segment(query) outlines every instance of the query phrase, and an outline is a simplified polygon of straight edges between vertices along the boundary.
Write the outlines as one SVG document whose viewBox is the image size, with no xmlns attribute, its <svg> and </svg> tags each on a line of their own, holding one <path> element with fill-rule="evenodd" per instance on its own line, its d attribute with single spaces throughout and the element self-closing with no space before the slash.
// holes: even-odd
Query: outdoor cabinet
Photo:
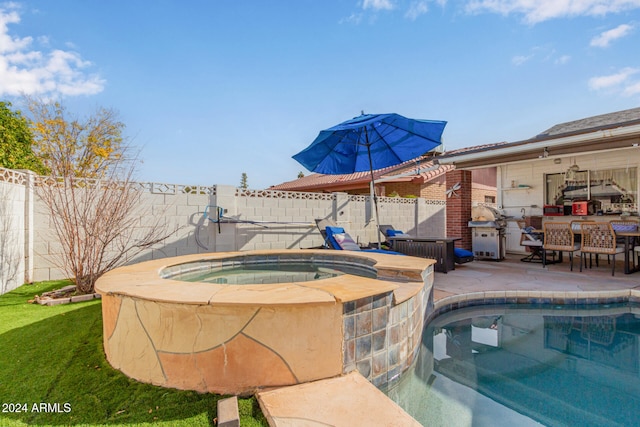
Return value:
<svg viewBox="0 0 640 427">
<path fill-rule="evenodd" d="M 462 239 L 458 238 L 441 238 L 419 237 L 390 237 L 389 239 L 392 243 L 393 250 L 411 256 L 422 257 L 436 260 L 435 271 L 446 273 L 450 270 L 455 270 L 455 249 L 454 242 Z"/>
</svg>

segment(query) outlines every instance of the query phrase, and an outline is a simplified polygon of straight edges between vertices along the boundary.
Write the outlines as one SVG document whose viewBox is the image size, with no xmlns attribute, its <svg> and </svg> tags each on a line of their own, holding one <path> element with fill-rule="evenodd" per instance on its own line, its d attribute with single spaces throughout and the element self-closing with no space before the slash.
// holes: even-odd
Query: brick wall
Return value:
<svg viewBox="0 0 640 427">
<path fill-rule="evenodd" d="M 479 184 L 474 184 L 472 191 L 472 201 L 473 205 L 489 203 L 495 204 L 497 200 L 497 192 L 495 187 L 490 187 Z"/>
<path fill-rule="evenodd" d="M 385 194 L 388 196 L 393 193 L 397 193 L 399 197 L 415 196 L 431 200 L 445 200 L 445 183 L 432 182 L 425 184 L 406 182 L 402 182 L 400 183 L 389 183 L 385 184 Z"/>
<path fill-rule="evenodd" d="M 458 170 L 454 170 L 446 173 L 446 185 L 448 189 L 459 183 L 461 188 L 453 195 L 447 199 L 446 210 L 446 225 L 447 237 L 462 237 L 461 241 L 456 242 L 456 246 L 462 248 L 469 250 L 472 248 L 471 231 L 468 226 L 468 222 L 471 217 L 472 193 L 472 179 L 470 171 Z"/>
</svg>

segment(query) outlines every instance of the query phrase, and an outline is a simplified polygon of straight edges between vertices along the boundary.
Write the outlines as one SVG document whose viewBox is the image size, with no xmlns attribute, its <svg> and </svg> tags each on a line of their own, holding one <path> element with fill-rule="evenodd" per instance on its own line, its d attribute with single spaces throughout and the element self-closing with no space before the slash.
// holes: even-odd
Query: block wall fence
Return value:
<svg viewBox="0 0 640 427">
<path fill-rule="evenodd" d="M 149 214 L 140 218 L 139 226 L 143 228 L 159 218 L 172 233 L 169 238 L 128 262 L 132 263 L 153 259 L 198 253 L 263 249 L 284 249 L 320 247 L 324 242 L 315 225 L 316 218 L 330 218 L 343 227 L 360 243 L 377 242 L 377 226 L 369 196 L 340 193 L 309 193 L 266 190 L 246 190 L 224 185 L 205 186 L 157 183 L 135 183 L 141 192 L 142 203 Z M 0 169 L 0 295 L 26 283 L 64 278 L 68 276 L 60 267 L 61 246 L 52 230 L 52 225 L 46 208 L 38 196 L 34 184 L 36 177 L 32 172 Z M 452 198 L 445 200 L 413 198 L 379 197 L 379 223 L 390 225 L 409 234 L 438 237 L 453 236 L 450 226 L 460 231 L 459 225 L 447 223 Z M 455 211 L 463 210 L 456 215 L 466 226 L 466 209 L 456 203 Z M 216 223 L 218 208 L 223 212 L 223 221 Z"/>
</svg>

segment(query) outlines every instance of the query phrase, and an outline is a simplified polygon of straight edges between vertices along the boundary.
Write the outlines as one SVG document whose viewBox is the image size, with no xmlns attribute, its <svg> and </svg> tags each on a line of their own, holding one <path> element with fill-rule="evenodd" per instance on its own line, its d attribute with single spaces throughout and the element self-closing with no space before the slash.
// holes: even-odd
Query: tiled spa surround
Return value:
<svg viewBox="0 0 640 427">
<path fill-rule="evenodd" d="M 349 302 L 343 305 L 344 351 L 343 369 L 345 373 L 356 369 L 376 386 L 383 389 L 392 385 L 399 379 L 400 375 L 412 365 L 420 346 L 424 319 L 429 296 L 429 287 L 425 287 L 406 300 L 398 302 L 390 292 Z"/>
<path fill-rule="evenodd" d="M 134 379 L 167 387 L 225 394 L 250 394 L 261 388 L 297 384 L 340 375 L 355 368 L 363 372 L 369 365 L 371 381 L 382 386 L 393 379 L 413 361 L 422 328 L 425 302 L 433 286 L 433 260 L 382 254 L 361 254 L 308 250 L 293 251 L 259 251 L 194 255 L 151 261 L 120 268 L 108 273 L 99 280 L 96 288 L 103 298 L 104 344 L 108 362 Z M 240 258 L 282 260 L 301 256 L 310 257 L 336 256 L 336 262 L 354 262 L 375 267 L 381 280 L 347 275 L 309 282 L 262 285 L 229 285 L 181 282 L 160 277 L 173 269 L 190 268 L 224 260 L 235 262 Z M 345 350 L 353 342 L 354 360 L 345 367 Z M 346 318 L 354 319 L 353 330 L 347 330 Z M 358 335 L 348 339 L 343 334 Z"/>
</svg>

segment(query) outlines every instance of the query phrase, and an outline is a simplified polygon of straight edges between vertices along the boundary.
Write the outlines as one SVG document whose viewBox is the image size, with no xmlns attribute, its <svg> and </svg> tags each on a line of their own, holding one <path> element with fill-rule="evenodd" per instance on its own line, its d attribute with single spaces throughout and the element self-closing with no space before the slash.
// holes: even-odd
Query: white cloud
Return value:
<svg viewBox="0 0 640 427">
<path fill-rule="evenodd" d="M 623 87 L 622 92 L 624 94 L 628 91 L 632 91 L 638 87 L 638 83 L 632 82 L 631 79 L 634 75 L 640 72 L 640 68 L 625 67 L 618 72 L 610 75 L 600 76 L 590 78 L 588 84 L 589 88 L 593 90 L 616 89 Z"/>
<path fill-rule="evenodd" d="M 92 64 L 84 59 L 77 53 L 72 51 L 54 50 L 47 52 L 42 52 L 33 47 L 33 37 L 25 37 L 21 38 L 12 36 L 9 30 L 9 24 L 16 24 L 20 22 L 20 17 L 15 4 L 5 4 L 0 7 L 0 96 L 39 95 L 49 96 L 64 95 L 87 95 L 99 93 L 104 89 L 105 81 L 97 75 L 89 75 L 84 71 Z M 38 41 L 44 41 L 45 46 L 49 40 L 45 37 L 38 37 Z"/>
<path fill-rule="evenodd" d="M 639 95 L 640 93 L 640 82 L 636 82 L 636 83 L 630 85 L 625 88 L 622 93 L 624 96 L 628 96 Z"/>
<path fill-rule="evenodd" d="M 0 8 L 0 54 L 3 54 L 7 52 L 11 52 L 25 48 L 32 43 L 32 37 L 17 38 L 11 37 L 8 33 L 8 24 L 20 23 L 20 15 L 15 11 L 6 11 Z"/>
<path fill-rule="evenodd" d="M 522 55 L 514 56 L 511 61 L 514 65 L 519 66 L 525 63 L 534 57 L 534 56 L 535 55 L 531 54 L 526 56 Z"/>
<path fill-rule="evenodd" d="M 428 5 L 426 0 L 421 0 L 419 1 L 412 1 L 409 8 L 405 14 L 405 17 L 411 20 L 416 20 L 419 16 L 428 13 Z"/>
<path fill-rule="evenodd" d="M 361 13 L 354 13 L 349 16 L 350 17 L 343 18 L 338 22 L 341 24 L 349 23 L 352 24 L 358 25 L 362 22 L 363 14 Z"/>
<path fill-rule="evenodd" d="M 608 47 L 611 42 L 627 35 L 633 30 L 633 26 L 626 24 L 622 24 L 617 27 L 613 29 L 602 32 L 599 36 L 592 38 L 590 45 L 596 47 Z"/>
<path fill-rule="evenodd" d="M 514 14 L 523 14 L 526 22 L 533 24 L 556 18 L 579 16 L 603 16 L 607 14 L 621 12 L 640 8 L 640 0 L 469 0 L 466 5 L 466 10 L 471 13 L 491 12 L 505 15 Z"/>
<path fill-rule="evenodd" d="M 568 55 L 559 55 L 557 51 L 552 46 L 546 45 L 539 46 L 530 47 L 530 53 L 526 55 L 516 55 L 511 58 L 511 63 L 516 66 L 520 66 L 535 59 L 537 63 L 552 63 L 558 65 L 563 65 L 569 62 L 572 56 Z"/>
<path fill-rule="evenodd" d="M 367 9 L 382 10 L 391 10 L 395 7 L 391 0 L 364 0 L 363 3 L 362 8 L 366 10 Z"/>
</svg>

